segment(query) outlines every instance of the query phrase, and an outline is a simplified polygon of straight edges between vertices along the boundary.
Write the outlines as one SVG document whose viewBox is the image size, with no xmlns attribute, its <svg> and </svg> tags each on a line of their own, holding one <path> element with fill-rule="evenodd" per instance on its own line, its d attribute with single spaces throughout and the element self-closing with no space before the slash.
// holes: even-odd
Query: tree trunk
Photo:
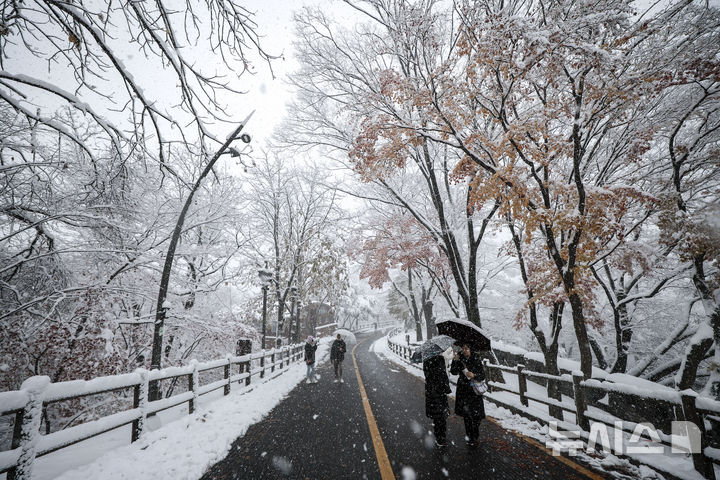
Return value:
<svg viewBox="0 0 720 480">
<path fill-rule="evenodd" d="M 558 376 L 560 373 L 557 360 L 558 354 L 558 345 L 556 341 L 553 345 L 544 352 L 544 356 L 547 374 Z M 556 400 L 561 401 L 562 397 L 559 382 L 554 380 L 548 379 L 547 388 L 548 397 Z M 563 412 L 562 408 L 555 406 L 549 406 L 549 412 L 551 416 L 563 420 Z"/>
<path fill-rule="evenodd" d="M 702 361 L 713 344 L 713 338 L 702 334 L 703 331 L 702 326 L 691 340 L 687 348 L 685 357 L 682 362 L 679 373 L 680 378 L 677 384 L 678 390 L 685 390 L 693 387 L 697 376 L 697 370 L 699 365 Z"/>
<path fill-rule="evenodd" d="M 592 354 L 584 317 L 584 313 L 583 309 L 582 300 L 577 293 L 572 293 L 569 297 L 569 301 L 571 306 L 572 312 L 573 325 L 577 341 L 580 354 L 581 371 L 586 379 L 592 378 Z"/>
<path fill-rule="evenodd" d="M 428 339 L 429 339 L 437 335 L 437 328 L 435 324 L 433 313 L 433 303 L 430 299 L 426 299 L 423 305 L 423 314 L 425 319 L 426 325 L 426 334 Z"/>
<path fill-rule="evenodd" d="M 626 297 L 624 288 L 620 291 L 616 292 L 616 294 L 619 305 L 614 311 L 614 321 L 616 332 L 616 344 L 617 356 L 614 364 L 610 373 L 625 373 L 627 368 L 628 354 L 630 344 L 633 332 L 630 322 L 627 310 L 627 306 L 623 301 Z"/>
<path fill-rule="evenodd" d="M 594 355 L 598 365 L 601 369 L 605 370 L 609 367 L 603 350 L 597 339 L 590 335 L 589 336 L 590 346 Z"/>
<path fill-rule="evenodd" d="M 411 311 L 414 320 L 416 336 L 416 341 L 420 342 L 423 341 L 422 324 L 422 320 L 420 312 L 418 308 L 414 293 L 412 281 L 412 270 L 408 267 L 408 288 Z"/>
</svg>

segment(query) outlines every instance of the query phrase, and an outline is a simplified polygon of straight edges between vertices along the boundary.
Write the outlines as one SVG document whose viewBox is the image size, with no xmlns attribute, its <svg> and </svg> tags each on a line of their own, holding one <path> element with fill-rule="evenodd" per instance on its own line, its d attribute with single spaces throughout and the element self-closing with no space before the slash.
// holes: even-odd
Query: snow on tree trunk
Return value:
<svg viewBox="0 0 720 480">
<path fill-rule="evenodd" d="M 683 390 L 691 388 L 694 384 L 696 379 L 698 366 L 704 358 L 706 353 L 711 347 L 713 343 L 713 331 L 708 321 L 705 321 L 699 326 L 697 331 L 690 340 L 686 348 L 686 352 L 675 380 L 678 389 Z"/>
</svg>

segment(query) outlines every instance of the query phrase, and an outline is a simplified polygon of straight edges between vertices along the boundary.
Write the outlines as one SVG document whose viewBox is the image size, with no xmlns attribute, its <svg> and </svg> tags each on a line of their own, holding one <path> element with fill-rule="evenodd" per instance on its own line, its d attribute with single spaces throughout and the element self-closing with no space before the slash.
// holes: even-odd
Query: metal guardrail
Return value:
<svg viewBox="0 0 720 480">
<path fill-rule="evenodd" d="M 0 392 L 0 415 L 15 415 L 15 421 L 10 450 L 0 452 L 0 473 L 8 472 L 8 480 L 29 480 L 34 459 L 131 423 L 131 442 L 138 440 L 142 434 L 148 416 L 184 403 L 188 403 L 188 414 L 193 413 L 197 407 L 199 397 L 220 389 L 226 395 L 230 394 L 233 383 L 250 385 L 253 376 L 263 378 L 267 372 L 272 373 L 300 360 L 303 355 L 303 343 L 268 350 L 201 363 L 194 361 L 187 366 L 148 371 L 142 368 L 128 374 L 100 377 L 87 381 L 83 380 L 51 383 L 48 377 L 38 376 L 27 379 L 18 391 Z M 133 408 L 45 435 L 40 434 L 42 412 L 44 407 L 52 403 L 133 388 Z M 149 382 L 187 378 L 188 391 L 155 401 L 148 401 Z M 199 373 L 223 368 L 223 379 L 201 386 Z M 237 373 L 233 374 L 233 367 L 237 367 Z"/>
<path fill-rule="evenodd" d="M 593 391 L 598 391 L 628 396 L 627 401 L 636 401 L 643 396 L 641 390 L 631 393 L 627 393 L 628 386 L 593 379 L 585 380 L 581 373 L 556 376 L 545 373 L 525 370 L 524 365 L 520 364 L 514 367 L 492 364 L 486 358 L 483 363 L 486 371 L 486 378 L 490 377 L 489 372 L 493 369 L 517 375 L 518 381 L 518 391 L 505 384 L 496 382 L 488 382 L 489 392 L 502 391 L 518 396 L 520 405 L 509 403 L 491 395 L 486 395 L 486 399 L 513 412 L 547 425 L 551 416 L 562 422 L 565 430 L 575 426 L 580 427 L 581 433 L 585 440 L 589 439 L 593 423 L 600 423 L 617 429 L 616 417 L 609 415 L 598 415 L 588 410 L 588 394 Z M 663 392 L 663 399 L 653 398 L 651 391 L 647 397 L 674 409 L 676 413 L 676 420 L 689 422 L 695 425 L 700 433 L 700 451 L 692 454 L 692 459 L 695 470 L 708 479 L 715 480 L 714 464 L 720 465 L 720 449 L 710 447 L 705 422 L 706 418 L 720 416 L 720 402 L 699 396 L 690 389 L 680 392 Z M 532 378 L 572 385 L 573 403 L 546 397 L 541 397 L 528 393 L 527 380 Z M 387 336 L 388 347 L 403 360 L 408 363 L 416 347 L 392 342 L 391 337 L 400 332 L 394 331 Z M 529 401 L 547 405 L 551 414 L 547 416 L 533 414 L 521 407 L 529 408 Z M 636 423 L 621 419 L 622 431 L 635 435 Z M 671 435 L 660 435 L 660 442 L 666 446 L 671 447 Z M 564 420 L 563 411 L 575 415 L 575 423 L 571 424 Z M 656 443 L 658 438 L 642 438 Z M 624 453 L 615 451 L 616 455 Z"/>
</svg>

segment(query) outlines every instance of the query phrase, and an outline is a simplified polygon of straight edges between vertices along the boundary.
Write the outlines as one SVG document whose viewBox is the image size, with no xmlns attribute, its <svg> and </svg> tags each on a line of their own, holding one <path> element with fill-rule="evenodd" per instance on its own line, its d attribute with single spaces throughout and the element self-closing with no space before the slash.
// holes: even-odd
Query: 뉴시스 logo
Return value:
<svg viewBox="0 0 720 480">
<path fill-rule="evenodd" d="M 623 454 L 656 454 L 679 453 L 684 454 L 701 452 L 701 432 L 696 424 L 686 421 L 673 421 L 671 425 L 671 435 L 666 434 L 649 423 L 635 423 L 619 421 L 615 421 L 613 427 L 596 421 L 591 424 L 589 433 L 583 433 L 580 429 L 566 430 L 559 430 L 557 421 L 550 421 L 549 426 L 546 447 L 552 450 L 553 455 L 559 455 L 564 452 L 571 456 L 577 455 L 578 451 L 593 452 L 600 450 L 606 453 Z"/>
</svg>

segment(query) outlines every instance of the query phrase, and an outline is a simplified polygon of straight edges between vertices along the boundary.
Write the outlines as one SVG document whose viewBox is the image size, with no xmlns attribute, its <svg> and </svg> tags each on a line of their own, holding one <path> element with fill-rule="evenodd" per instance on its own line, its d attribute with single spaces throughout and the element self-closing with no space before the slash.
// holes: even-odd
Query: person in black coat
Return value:
<svg viewBox="0 0 720 480">
<path fill-rule="evenodd" d="M 304 358 L 307 366 L 307 383 L 317 383 L 315 376 L 315 353 L 317 349 L 317 343 L 312 336 L 308 336 L 305 346 L 305 354 Z"/>
<path fill-rule="evenodd" d="M 335 382 L 343 382 L 342 377 L 342 370 L 343 372 L 342 364 L 346 350 L 346 345 L 340 334 L 337 334 L 337 338 L 333 342 L 331 349 L 330 359 L 334 368 L 335 376 Z"/>
<path fill-rule="evenodd" d="M 460 354 L 455 354 L 450 370 L 451 374 L 458 375 L 455 406 L 455 413 L 464 418 L 467 439 L 470 446 L 476 446 L 479 435 L 479 422 L 485 418 L 484 402 L 482 396 L 475 393 L 470 383 L 471 380 L 482 381 L 485 377 L 481 358 L 479 354 L 471 351 L 471 344 L 464 342 L 459 342 L 461 349 Z"/>
<path fill-rule="evenodd" d="M 426 416 L 432 419 L 436 445 L 441 446 L 446 446 L 447 418 L 449 415 L 449 409 L 447 396 L 451 391 L 446 370 L 445 358 L 440 354 L 423 362 L 423 369 L 425 377 L 425 398 Z"/>
</svg>

